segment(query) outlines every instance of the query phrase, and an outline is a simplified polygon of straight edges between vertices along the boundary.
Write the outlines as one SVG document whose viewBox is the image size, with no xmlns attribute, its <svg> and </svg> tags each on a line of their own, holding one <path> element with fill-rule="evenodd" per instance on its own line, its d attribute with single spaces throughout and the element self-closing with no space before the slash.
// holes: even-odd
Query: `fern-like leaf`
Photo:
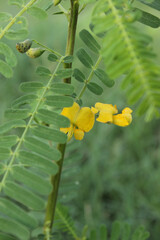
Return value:
<svg viewBox="0 0 160 240">
<path fill-rule="evenodd" d="M 139 102 L 140 104 L 137 110 L 138 113 L 141 114 L 145 113 L 146 120 L 151 120 L 154 116 L 159 117 L 160 115 L 159 109 L 160 89 L 160 83 L 159 79 L 160 71 L 159 67 L 156 65 L 154 57 L 152 48 L 150 46 L 152 39 L 147 35 L 141 32 L 128 20 L 127 15 L 130 10 L 130 6 L 126 4 L 126 1 L 122 0 L 99 0 L 94 9 L 93 16 L 93 22 L 95 25 L 94 30 L 97 34 L 104 32 L 106 33 L 103 39 L 102 53 L 106 66 L 107 72 L 110 77 L 114 79 L 124 76 L 123 83 L 123 87 L 130 87 L 128 90 L 128 98 L 131 103 Z"/>
<path fill-rule="evenodd" d="M 68 127 L 70 123 L 68 119 L 59 114 L 62 108 L 72 106 L 74 100 L 69 95 L 73 93 L 74 89 L 72 85 L 68 86 L 62 83 L 52 83 L 55 77 L 62 79 L 66 74 L 65 70 L 58 70 L 60 65 L 63 61 L 63 56 L 59 62 L 53 74 L 42 82 L 36 82 L 22 83 L 21 88 L 26 94 L 15 100 L 11 108 L 6 111 L 5 116 L 9 120 L 0 127 L 0 140 L 1 144 L 0 151 L 1 160 L 0 169 L 0 210 L 1 214 L 0 219 L 0 238 L 5 234 L 13 235 L 17 239 L 30 240 L 30 233 L 38 224 L 37 219 L 29 212 L 36 211 L 43 211 L 45 206 L 44 203 L 51 190 L 49 178 L 58 172 L 58 164 L 56 163 L 62 156 L 55 146 L 59 143 L 65 143 L 67 139 L 66 135 L 60 131 L 60 127 Z M 20 127 L 23 129 L 16 135 L 2 135 L 12 130 Z"/>
<path fill-rule="evenodd" d="M 60 228 L 62 232 L 67 232 L 67 234 L 69 234 L 71 238 L 72 239 L 76 240 L 80 240 L 80 239 L 77 235 L 74 225 L 74 223 L 72 219 L 69 215 L 68 213 L 68 209 L 65 207 L 59 204 L 57 204 L 56 209 L 55 224 L 55 228 L 56 226 L 59 230 Z"/>
</svg>

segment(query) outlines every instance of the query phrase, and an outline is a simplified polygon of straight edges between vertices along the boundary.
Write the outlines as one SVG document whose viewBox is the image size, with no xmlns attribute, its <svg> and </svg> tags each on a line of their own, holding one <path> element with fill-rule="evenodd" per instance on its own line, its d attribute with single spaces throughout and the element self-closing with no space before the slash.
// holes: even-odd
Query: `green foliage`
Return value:
<svg viewBox="0 0 160 240">
<path fill-rule="evenodd" d="M 137 109 L 137 113 L 141 114 L 145 113 L 145 120 L 151 120 L 154 116 L 159 117 L 159 96 L 160 90 L 159 72 L 160 74 L 159 68 L 155 62 L 154 55 L 151 53 L 152 49 L 150 45 L 151 41 L 151 38 L 138 30 L 132 23 L 125 18 L 128 9 L 133 9 L 122 0 L 121 1 L 111 0 L 107 2 L 102 0 L 96 4 L 93 14 L 94 31 L 97 35 L 103 32 L 107 32 L 106 33 L 103 38 L 102 50 L 101 51 L 103 57 L 106 65 L 107 73 L 112 79 L 116 79 L 124 75 L 122 84 L 123 88 L 127 88 L 129 103 L 134 103 L 139 102 L 139 108 Z M 122 8 L 122 6 L 126 6 L 126 8 Z"/>
<path fill-rule="evenodd" d="M 14 135 L 5 136 L 1 135 L 1 158 L 2 162 L 0 171 L 2 175 L 0 189 L 10 199 L 6 201 L 5 196 L 1 196 L 4 216 L 1 217 L 1 231 L 15 235 L 16 237 L 20 237 L 20 232 L 24 239 L 29 239 L 29 231 L 35 227 L 35 225 L 29 225 L 22 221 L 17 216 L 20 212 L 27 215 L 26 222 L 29 217 L 29 211 L 36 210 L 42 211 L 44 208 L 44 198 L 49 194 L 51 187 L 47 180 L 50 174 L 55 175 L 58 171 L 58 166 L 56 162 L 60 159 L 61 155 L 54 145 L 54 143 L 66 143 L 66 135 L 58 130 L 61 127 L 66 127 L 70 125 L 68 119 L 60 115 L 58 110 L 65 106 L 71 106 L 73 103 L 72 97 L 67 96 L 73 93 L 74 89 L 72 85 L 68 85 L 64 83 L 52 83 L 55 76 L 59 78 L 66 76 L 70 76 L 71 71 L 57 70 L 63 59 L 58 63 L 57 68 L 52 74 L 47 70 L 43 68 L 39 69 L 38 74 L 47 77 L 42 83 L 41 81 L 22 83 L 20 87 L 23 92 L 28 93 L 14 101 L 12 107 L 5 112 L 5 116 L 8 120 L 0 129 L 2 134 L 18 127 L 22 127 L 23 129 L 22 133 L 18 136 Z M 11 213 L 10 214 L 6 205 L 13 206 L 13 215 L 10 208 Z M 39 169 L 38 173 L 35 172 L 35 169 Z M 13 229 L 19 229 L 18 233 Z M 51 141 L 49 146 L 48 140 Z M 7 220 L 3 218 L 7 216 Z M 7 224 L 7 228 L 3 226 Z M 52 108 L 49 107 L 51 104 Z M 18 205 L 23 204 L 23 206 Z"/>
<path fill-rule="evenodd" d="M 141 10 L 137 10 L 129 5 L 123 0 L 101 0 L 96 3 L 93 15 L 93 29 L 95 33 L 104 37 L 99 39 L 84 28 L 79 35 L 85 46 L 79 49 L 74 56 L 70 55 L 64 57 L 34 40 L 33 41 L 43 47 L 42 51 L 48 51 L 52 53 L 48 55 L 48 65 L 56 63 L 54 72 L 44 66 L 44 62 L 40 61 L 41 66 L 37 67 L 36 72 L 38 79 L 33 78 L 20 84 L 20 89 L 24 94 L 13 101 L 11 107 L 6 110 L 5 115 L 6 120 L 0 127 L 0 239 L 7 240 L 23 239 L 27 240 L 32 239 L 36 240 L 44 239 L 43 229 L 45 203 L 53 187 L 50 182 L 50 176 L 55 177 L 60 170 L 59 163 L 62 156 L 56 144 L 66 144 L 67 136 L 59 129 L 69 127 L 70 121 L 59 113 L 63 108 L 72 106 L 74 97 L 79 103 L 86 89 L 96 95 L 101 95 L 106 87 L 114 87 L 115 79 L 123 76 L 123 87 L 128 89 L 127 93 L 130 104 L 140 102 L 139 113 L 146 113 L 146 119 L 150 120 L 153 116 L 159 116 L 159 90 L 160 84 L 158 77 L 160 72 L 158 67 L 155 63 L 155 57 L 150 46 L 151 38 L 137 30 L 133 24 L 136 20 L 155 28 L 159 27 L 159 18 Z M 0 39 L 4 37 L 12 40 L 25 38 L 28 33 L 28 18 L 21 16 L 26 13 L 43 20 L 49 15 L 45 12 L 53 6 L 53 1 L 47 2 L 44 7 L 43 1 L 30 0 L 25 7 L 26 0 L 9 0 L 9 4 L 18 6 L 21 10 L 12 18 L 12 14 L 5 12 L 0 12 L 0 21 L 2 28 L 0 32 Z M 81 146 L 73 146 L 71 142 L 68 147 L 62 172 L 62 183 L 58 201 L 70 205 L 71 215 L 75 215 L 73 207 L 79 185 L 79 173 L 80 167 L 75 162 L 83 159 L 84 151 L 79 152 Z M 78 237 L 73 221 L 69 215 L 67 208 L 59 204 L 56 210 L 56 228 L 48 239 L 57 239 L 94 240 L 107 240 L 107 230 L 105 226 L 96 228 L 87 235 L 87 229 L 82 233 L 82 237 Z M 140 227 L 132 234 L 129 225 L 116 222 L 112 228 L 112 232 L 108 234 L 108 240 L 146 240 L 150 234 Z M 2 57 L 0 61 L 0 73 L 6 78 L 12 78 L 13 70 L 17 63 L 17 59 L 12 49 L 7 42 L 0 42 L 0 53 Z M 62 79 L 70 78 L 73 77 L 83 85 L 79 93 L 75 94 L 73 84 L 62 83 Z M 67 68 L 60 68 L 60 64 L 67 64 L 76 63 L 76 56 L 83 66 L 76 65 L 74 70 Z M 151 3 L 145 1 L 147 5 L 159 9 L 158 0 Z M 107 68 L 107 74 L 102 68 L 102 55 Z M 66 12 L 60 4 L 61 12 L 68 16 L 69 12 Z M 87 173 L 86 186 L 90 177 Z M 95 2 L 91 0 L 82 2 Z M 55 6 L 61 2 L 56 1 Z M 85 71 L 81 70 L 84 65 Z"/>
</svg>

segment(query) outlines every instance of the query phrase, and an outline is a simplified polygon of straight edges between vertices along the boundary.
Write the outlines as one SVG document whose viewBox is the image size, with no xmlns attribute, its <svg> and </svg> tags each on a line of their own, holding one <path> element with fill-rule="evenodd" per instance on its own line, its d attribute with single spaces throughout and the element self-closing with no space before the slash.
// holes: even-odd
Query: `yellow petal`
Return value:
<svg viewBox="0 0 160 240">
<path fill-rule="evenodd" d="M 60 131 L 65 133 L 65 135 L 66 133 L 68 137 L 68 141 L 72 138 L 73 134 L 73 125 L 71 124 L 69 128 L 60 128 Z"/>
<path fill-rule="evenodd" d="M 129 108 L 127 107 L 122 110 L 122 114 L 126 113 L 127 114 L 131 114 L 133 111 Z"/>
<path fill-rule="evenodd" d="M 116 125 L 123 127 L 127 126 L 132 122 L 132 118 L 131 114 L 117 114 L 119 115 L 114 115 L 113 118 L 113 123 Z"/>
<path fill-rule="evenodd" d="M 68 141 L 71 140 L 72 137 L 74 132 L 74 128 L 73 125 L 72 125 L 69 130 L 68 135 Z"/>
<path fill-rule="evenodd" d="M 93 113 L 89 107 L 84 107 L 82 108 L 81 108 L 79 112 L 75 123 L 77 127 L 85 132 L 86 132 L 90 131 L 93 127 L 95 119 L 94 113 Z"/>
<path fill-rule="evenodd" d="M 74 132 L 74 136 L 76 140 L 82 140 L 84 136 L 84 131 L 83 131 L 79 129 L 76 129 L 75 127 Z"/>
<path fill-rule="evenodd" d="M 112 123 L 113 121 L 113 114 L 112 113 L 108 113 L 104 111 L 101 111 L 99 114 L 98 119 L 97 117 L 96 121 L 104 123 L 108 123 L 108 122 Z"/>
<path fill-rule="evenodd" d="M 67 128 L 60 128 L 60 131 L 65 133 L 65 134 L 69 132 L 70 128 L 71 127 Z"/>
<path fill-rule="evenodd" d="M 116 105 L 114 106 L 111 104 L 105 104 L 97 102 L 95 105 L 95 108 L 100 111 L 103 111 L 114 114 L 118 113 L 118 111 Z"/>
<path fill-rule="evenodd" d="M 80 107 L 75 101 L 72 107 L 64 108 L 61 113 L 61 115 L 62 115 L 68 118 L 71 122 L 72 123 L 74 123 L 76 119 L 78 113 L 80 109 Z"/>
<path fill-rule="evenodd" d="M 98 113 L 98 109 L 97 109 L 93 107 L 91 107 L 91 111 L 95 114 Z"/>
</svg>

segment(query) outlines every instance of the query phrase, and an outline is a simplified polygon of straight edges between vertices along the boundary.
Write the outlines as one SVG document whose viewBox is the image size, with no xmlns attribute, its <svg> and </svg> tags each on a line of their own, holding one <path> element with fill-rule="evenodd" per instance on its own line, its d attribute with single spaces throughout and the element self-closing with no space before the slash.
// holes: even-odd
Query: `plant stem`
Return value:
<svg viewBox="0 0 160 240">
<path fill-rule="evenodd" d="M 70 19 L 68 29 L 68 34 L 66 50 L 66 55 L 73 55 L 74 52 L 75 38 L 77 23 L 78 18 L 79 4 L 77 0 L 70 0 L 71 2 L 71 6 Z M 72 63 L 65 63 L 64 66 L 64 68 L 70 68 L 72 67 Z M 64 82 L 67 83 L 71 83 L 71 78 L 68 78 L 64 79 Z"/>
<path fill-rule="evenodd" d="M 27 11 L 29 8 L 30 7 L 38 0 L 32 0 L 27 4 L 26 4 L 16 16 L 12 18 L 12 19 L 5 28 L 1 31 L 0 35 L 0 39 L 2 39 L 2 38 L 5 34 L 12 26 L 16 21 L 18 17 L 21 17 L 19 16 L 23 15 L 23 13 Z"/>
<path fill-rule="evenodd" d="M 36 44 L 42 47 L 48 51 L 60 57 L 61 57 L 63 56 L 59 53 L 53 50 L 42 44 L 35 40 L 33 40 Z"/>
<path fill-rule="evenodd" d="M 59 144 L 58 147 L 62 155 L 61 159 L 58 162 L 59 167 L 59 171 L 56 175 L 51 177 L 51 182 L 53 187 L 52 191 L 49 196 L 48 199 L 46 211 L 46 215 L 45 219 L 44 228 L 45 240 L 46 240 L 50 239 L 48 237 L 51 233 L 52 228 L 54 220 L 56 204 L 58 193 L 61 175 L 64 158 L 65 148 L 66 148 L 66 144 Z M 71 0 L 71 9 L 69 25 L 68 32 L 68 36 L 66 50 L 66 55 L 73 55 L 74 49 L 75 38 L 76 32 L 77 21 L 78 17 L 78 13 L 79 5 L 77 0 Z M 64 68 L 71 68 L 72 65 L 70 64 L 65 63 L 64 66 Z M 64 79 L 64 82 L 69 83 L 71 83 L 71 78 L 67 78 L 69 79 Z"/>
<path fill-rule="evenodd" d="M 87 85 L 91 80 L 93 76 L 95 70 L 96 70 L 102 59 L 102 57 L 100 56 L 97 61 L 96 63 L 92 68 L 92 70 L 89 75 L 87 79 L 84 84 L 84 85 L 76 99 L 76 100 L 80 100 L 82 97 L 86 89 Z"/>
<path fill-rule="evenodd" d="M 52 187 L 53 185 L 52 191 L 49 196 L 46 211 L 46 215 L 44 227 L 44 232 L 46 236 L 49 235 L 50 235 L 53 223 L 55 212 L 56 204 L 58 193 L 58 191 L 60 180 L 62 169 L 64 157 L 65 150 L 66 144 L 60 144 L 59 143 L 58 148 L 62 155 L 60 160 L 58 162 L 59 170 L 58 174 L 52 176 L 51 179 Z M 47 240 L 47 238 L 45 239 Z"/>
</svg>

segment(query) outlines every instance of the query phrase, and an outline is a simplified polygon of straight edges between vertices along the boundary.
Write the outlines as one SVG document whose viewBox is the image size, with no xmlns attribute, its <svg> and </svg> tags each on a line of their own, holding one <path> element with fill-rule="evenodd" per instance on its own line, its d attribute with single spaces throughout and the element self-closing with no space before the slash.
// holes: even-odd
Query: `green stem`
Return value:
<svg viewBox="0 0 160 240">
<path fill-rule="evenodd" d="M 74 52 L 75 38 L 77 23 L 78 18 L 79 4 L 77 0 L 70 0 L 71 2 L 71 6 L 70 19 L 68 29 L 68 34 L 66 50 L 66 55 L 73 55 Z M 64 66 L 64 68 L 72 68 L 72 63 L 65 63 Z M 68 78 L 64 79 L 64 82 L 67 83 L 71 83 L 71 78 Z"/>
<path fill-rule="evenodd" d="M 80 100 L 82 97 L 86 89 L 87 85 L 91 80 L 93 76 L 95 70 L 96 70 L 102 59 L 102 57 L 100 56 L 97 61 L 96 63 L 92 68 L 92 70 L 89 75 L 87 79 L 84 84 L 84 85 L 76 99 L 76 100 Z"/>
<path fill-rule="evenodd" d="M 46 210 L 46 215 L 45 219 L 44 228 L 45 240 L 49 240 L 47 238 L 51 233 L 52 228 L 54 220 L 55 212 L 56 205 L 59 187 L 62 169 L 63 165 L 65 149 L 66 148 L 66 144 L 59 144 L 58 147 L 62 155 L 61 159 L 58 162 L 59 167 L 59 171 L 56 175 L 51 177 L 51 182 L 53 187 L 52 191 L 49 196 L 48 199 Z M 69 23 L 68 34 L 67 44 L 66 51 L 66 55 L 73 55 L 74 50 L 74 46 L 76 33 L 76 28 L 77 24 L 78 14 L 79 5 L 77 0 L 71 0 L 71 10 Z M 66 64 L 65 62 L 64 67 L 65 68 L 71 68 L 72 65 L 70 64 Z M 71 83 L 71 79 L 69 77 L 68 79 L 64 79 L 64 82 L 69 83 Z"/>
<path fill-rule="evenodd" d="M 63 56 L 59 53 L 53 50 L 42 44 L 35 40 L 33 40 L 36 44 L 42 47 L 48 51 L 60 57 L 61 57 Z"/>
<path fill-rule="evenodd" d="M 53 185 L 52 191 L 49 196 L 46 211 L 46 215 L 44 227 L 44 232 L 45 236 L 50 235 L 53 223 L 55 211 L 57 198 L 58 194 L 58 191 L 60 180 L 62 169 L 64 157 L 65 150 L 66 144 L 61 144 L 57 146 L 62 155 L 60 160 L 58 162 L 59 170 L 58 174 L 52 176 L 51 179 L 52 187 Z M 47 238 L 45 239 L 47 240 Z"/>
<path fill-rule="evenodd" d="M 23 7 L 23 9 L 21 9 L 21 11 L 14 17 L 12 19 L 5 28 L 1 31 L 0 35 L 0 39 L 2 39 L 2 38 L 5 34 L 12 26 L 16 21 L 18 17 L 19 17 L 29 9 L 29 7 L 30 7 L 38 0 L 31 0 L 28 4 Z"/>
</svg>

